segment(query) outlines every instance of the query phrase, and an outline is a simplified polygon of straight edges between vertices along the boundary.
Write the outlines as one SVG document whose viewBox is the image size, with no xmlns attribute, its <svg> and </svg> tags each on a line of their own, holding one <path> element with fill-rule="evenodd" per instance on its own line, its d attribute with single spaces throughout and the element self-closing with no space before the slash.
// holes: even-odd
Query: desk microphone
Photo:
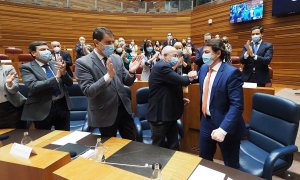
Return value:
<svg viewBox="0 0 300 180">
<path fill-rule="evenodd" d="M 129 167 L 144 168 L 152 168 L 154 170 L 155 165 L 156 163 L 151 164 L 145 163 L 145 165 L 138 165 L 130 164 L 116 163 L 108 162 L 104 161 L 106 162 L 102 162 L 100 163 L 112 165 L 123 166 Z M 159 168 L 162 169 L 162 164 L 158 163 L 159 164 Z"/>
</svg>

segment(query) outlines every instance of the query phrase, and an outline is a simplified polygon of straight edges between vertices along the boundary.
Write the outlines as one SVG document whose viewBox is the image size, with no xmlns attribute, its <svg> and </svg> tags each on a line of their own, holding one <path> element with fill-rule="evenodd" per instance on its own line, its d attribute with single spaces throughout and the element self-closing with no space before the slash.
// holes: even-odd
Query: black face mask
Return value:
<svg viewBox="0 0 300 180">
<path fill-rule="evenodd" d="M 183 47 L 187 46 L 186 45 L 186 43 L 182 43 Z"/>
<path fill-rule="evenodd" d="M 228 43 L 228 40 L 223 40 L 223 43 L 226 43 L 224 44 Z"/>
</svg>

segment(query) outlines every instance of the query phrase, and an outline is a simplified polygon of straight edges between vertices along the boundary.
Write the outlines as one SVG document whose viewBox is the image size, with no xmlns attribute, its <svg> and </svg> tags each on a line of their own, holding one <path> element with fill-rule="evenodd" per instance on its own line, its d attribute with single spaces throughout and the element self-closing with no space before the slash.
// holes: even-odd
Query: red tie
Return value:
<svg viewBox="0 0 300 180">
<path fill-rule="evenodd" d="M 213 70 L 210 68 L 208 72 L 207 72 L 205 84 L 204 89 L 202 103 L 202 112 L 204 116 L 205 118 L 206 116 L 207 102 L 208 98 L 208 94 L 209 88 L 210 78 Z"/>
</svg>

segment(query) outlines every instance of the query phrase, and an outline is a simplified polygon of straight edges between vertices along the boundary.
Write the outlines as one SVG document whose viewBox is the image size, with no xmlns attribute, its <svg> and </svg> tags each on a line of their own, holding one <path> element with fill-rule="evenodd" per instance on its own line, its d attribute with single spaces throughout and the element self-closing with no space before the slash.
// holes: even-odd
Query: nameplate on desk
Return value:
<svg viewBox="0 0 300 180">
<path fill-rule="evenodd" d="M 21 144 L 15 143 L 14 142 L 10 150 L 10 154 L 12 154 L 12 155 L 27 159 L 29 159 L 30 155 L 32 154 L 36 154 L 31 147 L 26 146 Z"/>
<path fill-rule="evenodd" d="M 257 83 L 244 82 L 243 87 L 244 88 L 257 88 Z"/>
</svg>

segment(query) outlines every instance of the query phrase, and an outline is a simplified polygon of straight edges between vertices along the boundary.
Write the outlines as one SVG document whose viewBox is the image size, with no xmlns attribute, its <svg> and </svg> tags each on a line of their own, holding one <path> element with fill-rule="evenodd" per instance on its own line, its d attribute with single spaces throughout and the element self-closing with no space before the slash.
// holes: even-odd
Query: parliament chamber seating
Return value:
<svg viewBox="0 0 300 180">
<path fill-rule="evenodd" d="M 71 106 L 70 113 L 70 130 L 73 131 L 75 130 L 82 131 L 84 127 L 85 123 L 87 123 L 86 114 L 87 116 L 87 99 L 82 92 L 78 84 L 76 83 L 74 83 L 71 87 L 67 87 L 68 93 L 69 93 Z"/>
<path fill-rule="evenodd" d="M 9 60 L 9 57 L 5 54 L 0 54 L 0 60 Z"/>
<path fill-rule="evenodd" d="M 231 56 L 232 66 L 237 67 L 235 68 L 240 69 L 241 67 L 240 57 L 238 56 Z"/>
<path fill-rule="evenodd" d="M 265 179 L 272 179 L 272 174 L 277 174 L 286 170 L 292 165 L 293 159 L 293 153 L 298 151 L 298 149 L 295 145 L 295 141 L 299 126 L 300 112 L 300 107 L 295 103 L 289 100 L 276 96 L 260 93 L 255 93 L 253 99 L 252 112 L 248 129 L 248 140 L 241 140 L 240 151 L 240 170 Z"/>
<path fill-rule="evenodd" d="M 136 91 L 136 113 L 137 113 L 134 118 L 134 120 L 138 134 L 137 135 L 137 141 L 142 142 L 146 144 L 152 144 L 151 133 L 151 131 L 149 123 L 146 117 L 147 116 L 148 106 L 148 101 L 149 89 L 148 87 L 144 87 L 139 89 Z M 183 138 L 183 125 L 180 119 L 178 119 L 177 122 L 177 124 L 179 132 L 179 139 Z"/>
<path fill-rule="evenodd" d="M 23 52 L 23 50 L 19 48 L 11 47 L 7 47 L 9 48 L 5 48 L 4 51 L 5 54 L 22 54 Z"/>
<path fill-rule="evenodd" d="M 34 59 L 31 54 L 19 54 L 18 56 L 18 60 L 21 64 L 29 62 L 33 60 L 34 60 Z"/>
</svg>

